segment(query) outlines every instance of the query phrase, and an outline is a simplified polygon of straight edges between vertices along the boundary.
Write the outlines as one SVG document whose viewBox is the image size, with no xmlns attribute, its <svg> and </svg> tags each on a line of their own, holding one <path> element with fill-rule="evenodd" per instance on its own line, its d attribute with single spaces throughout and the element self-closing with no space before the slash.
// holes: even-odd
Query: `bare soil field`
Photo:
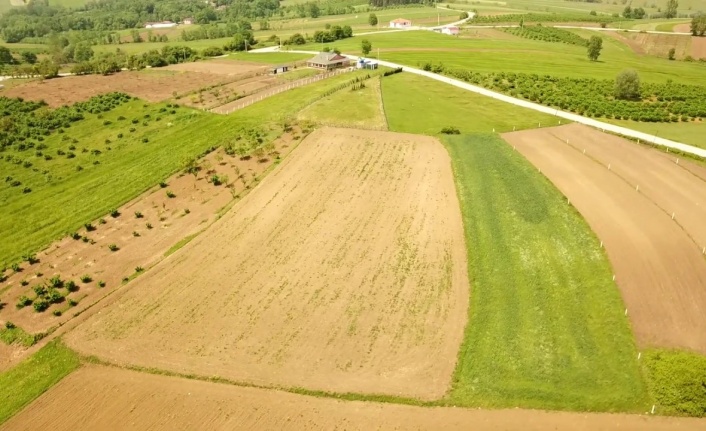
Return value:
<svg viewBox="0 0 706 431">
<path fill-rule="evenodd" d="M 663 152 L 643 147 L 623 138 L 603 133 L 595 129 L 578 124 L 572 124 L 558 128 L 553 128 L 549 133 L 561 141 L 568 141 L 571 146 L 580 151 L 586 150 L 586 155 L 605 166 L 611 165 L 611 171 L 623 179 L 631 186 L 638 187 L 640 192 L 668 215 L 675 213 L 675 218 L 678 223 L 694 241 L 698 247 L 706 247 L 706 180 L 700 180 L 691 172 L 676 163 L 678 156 L 665 157 Z"/>
<path fill-rule="evenodd" d="M 66 378 L 0 427 L 4 431 L 13 431 L 45 429 L 73 431 L 79 429 L 102 430 L 114 429 L 129 430 L 206 430 L 264 429 L 279 430 L 460 430 L 489 431 L 521 429 L 527 431 L 564 430 L 587 431 L 688 431 L 706 428 L 706 419 L 610 414 L 555 412 L 516 409 L 508 410 L 476 410 L 448 407 L 431 408 L 311 397 L 278 391 L 241 387 L 155 375 L 98 366 L 85 366 Z"/>
<path fill-rule="evenodd" d="M 635 164 L 650 162 L 661 169 L 657 179 L 644 179 L 657 174 L 647 170 L 641 176 L 642 183 L 648 184 L 649 196 L 617 174 L 636 175 L 627 165 L 618 163 L 621 169 L 617 172 L 591 158 L 591 154 L 585 154 L 554 135 L 570 136 L 570 140 L 580 139 L 573 125 L 539 130 L 504 134 L 504 138 L 521 152 L 569 198 L 572 205 L 580 212 L 603 243 L 614 270 L 639 345 L 684 348 L 706 353 L 706 321 L 703 317 L 706 306 L 706 260 L 685 230 L 650 199 L 680 202 L 680 197 L 671 198 L 665 195 L 682 184 L 670 178 L 669 169 L 647 155 Z M 680 167 L 674 164 L 671 174 L 678 178 L 682 176 Z M 608 135 L 599 134 L 585 141 L 611 139 Z M 627 158 L 623 148 L 616 147 L 616 158 Z M 694 177 L 694 182 L 689 191 L 703 186 L 701 180 Z M 675 181 L 673 185 L 665 184 L 662 191 L 659 187 L 660 178 L 667 183 Z M 594 144 L 592 152 L 599 154 L 599 144 Z M 702 205 L 706 203 L 696 201 L 694 205 Z"/>
<path fill-rule="evenodd" d="M 33 81 L 14 87 L 2 93 L 7 97 L 21 97 L 27 100 L 44 100 L 50 107 L 58 107 L 86 100 L 93 96 L 110 92 L 123 92 L 135 97 L 152 102 L 157 102 L 172 98 L 174 92 L 181 94 L 191 92 L 208 85 L 219 85 L 228 79 L 222 75 L 210 73 L 154 71 L 150 70 L 143 71 L 125 71 L 110 76 L 92 75 L 62 77 L 49 80 Z"/>
<path fill-rule="evenodd" d="M 691 56 L 695 59 L 706 59 L 706 38 L 702 37 L 691 37 Z"/>
<path fill-rule="evenodd" d="M 266 72 L 269 66 L 262 63 L 228 60 L 216 60 L 182 63 L 170 65 L 161 69 L 184 72 L 192 72 L 205 73 L 230 76 L 247 74 L 255 72 Z"/>
<path fill-rule="evenodd" d="M 674 26 L 672 31 L 674 32 L 683 33 L 690 33 L 691 31 L 691 25 L 688 23 L 681 23 L 683 24 L 678 24 Z"/>
<path fill-rule="evenodd" d="M 682 59 L 688 55 L 693 55 L 692 50 L 692 36 L 673 34 L 663 34 L 641 33 L 628 32 L 624 33 L 614 32 L 603 32 L 617 39 L 622 40 L 635 52 L 639 54 L 645 54 L 667 58 L 670 49 L 675 47 L 675 54 L 677 59 Z"/>
<path fill-rule="evenodd" d="M 442 145 L 432 137 L 385 132 L 324 128 L 307 137 L 289 157 L 256 188 L 200 236 L 135 281 L 135 285 L 117 303 L 96 314 L 67 335 L 67 343 L 78 351 L 116 362 L 272 386 L 305 387 L 324 391 L 374 393 L 433 399 L 441 397 L 449 387 L 467 316 L 469 288 L 462 222 L 448 155 Z"/>
<path fill-rule="evenodd" d="M 120 208 L 120 216 L 116 218 L 105 215 L 103 225 L 97 220 L 91 223 L 94 231 L 80 230 L 81 239 L 76 240 L 68 237 L 56 242 L 37 255 L 40 262 L 30 266 L 24 263 L 22 272 L 9 275 L 7 282 L 1 283 L 2 301 L 7 305 L 0 310 L 0 322 L 10 321 L 31 334 L 43 332 L 67 322 L 118 288 L 125 279 L 137 275 L 136 268 L 146 269 L 163 259 L 170 248 L 200 232 L 217 219 L 219 211 L 234 200 L 234 196 L 257 184 L 254 178 L 261 175 L 275 161 L 271 156 L 258 162 L 254 159 L 244 160 L 225 154 L 221 148 L 200 161 L 201 171 L 196 175 L 177 175 L 165 180 L 167 188 L 156 187 Z M 49 284 L 49 279 L 55 276 L 76 282 L 76 291 L 69 293 L 62 302 L 53 305 L 42 313 L 36 313 L 31 305 L 20 309 L 14 307 L 20 296 L 35 297 L 34 286 Z M 274 141 L 275 151 L 285 155 L 291 148 L 293 131 Z M 216 186 L 208 180 L 214 175 L 229 178 L 228 183 Z M 83 283 L 80 279 L 84 275 L 90 275 L 91 281 Z M 113 252 L 107 247 L 112 243 L 120 249 Z M 174 198 L 167 197 L 166 189 L 174 193 Z M 61 316 L 52 315 L 55 310 L 62 311 Z M 102 289 L 98 284 L 99 280 L 106 284 Z M 79 303 L 71 307 L 69 299 Z"/>
</svg>

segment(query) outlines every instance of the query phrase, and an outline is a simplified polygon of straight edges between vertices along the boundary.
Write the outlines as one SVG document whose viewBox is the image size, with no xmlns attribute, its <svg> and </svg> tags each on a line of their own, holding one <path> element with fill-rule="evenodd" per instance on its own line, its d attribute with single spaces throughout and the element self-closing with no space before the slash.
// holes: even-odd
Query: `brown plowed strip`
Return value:
<svg viewBox="0 0 706 431">
<path fill-rule="evenodd" d="M 604 133 L 578 123 L 550 129 L 550 133 L 562 142 L 568 141 L 570 145 L 580 151 L 586 150 L 588 156 L 606 166 L 611 165 L 612 172 L 621 177 L 669 214 L 675 213 L 676 220 L 693 239 L 699 247 L 706 247 L 706 182 L 700 180 L 691 173 L 676 164 L 676 157 L 668 158 L 656 150 L 645 148 L 622 138 Z"/>
<path fill-rule="evenodd" d="M 170 65 L 161 69 L 166 70 L 182 71 L 226 75 L 237 75 L 255 72 L 263 72 L 267 70 L 268 65 L 260 63 L 247 62 L 243 61 L 223 60 L 216 59 L 214 60 L 182 63 Z"/>
<path fill-rule="evenodd" d="M 644 195 L 635 191 L 635 187 L 628 184 L 605 166 L 594 161 L 577 150 L 552 136 L 556 129 L 545 129 L 536 131 L 509 133 L 503 137 L 520 151 L 568 197 L 603 242 L 615 272 L 632 324 L 638 343 L 642 346 L 654 346 L 686 348 L 706 353 L 706 277 L 706 261 L 700 251 L 681 227 Z"/>
<path fill-rule="evenodd" d="M 423 136 L 372 131 L 324 128 L 307 137 L 282 165 L 208 230 L 140 278 L 119 302 L 95 315 L 66 336 L 69 344 L 80 351 L 113 361 L 207 376 L 218 376 L 265 385 L 285 385 L 340 392 L 380 393 L 432 399 L 441 397 L 448 389 L 466 320 L 469 291 L 463 229 L 448 153 L 436 139 Z"/>
<path fill-rule="evenodd" d="M 695 37 L 691 36 L 691 56 L 696 59 L 706 59 L 706 37 Z"/>
<path fill-rule="evenodd" d="M 401 405 L 319 398 L 271 390 L 256 389 L 155 375 L 98 366 L 87 366 L 73 373 L 18 414 L 0 427 L 4 431 L 29 431 L 49 429 L 57 431 L 92 430 L 246 430 L 469 430 L 477 431 L 498 430 L 544 431 L 549 430 L 594 431 L 688 431 L 706 428 L 706 420 L 702 419 L 610 414 L 555 412 L 516 409 L 506 410 L 476 410 L 448 407 L 429 408 Z"/>
</svg>

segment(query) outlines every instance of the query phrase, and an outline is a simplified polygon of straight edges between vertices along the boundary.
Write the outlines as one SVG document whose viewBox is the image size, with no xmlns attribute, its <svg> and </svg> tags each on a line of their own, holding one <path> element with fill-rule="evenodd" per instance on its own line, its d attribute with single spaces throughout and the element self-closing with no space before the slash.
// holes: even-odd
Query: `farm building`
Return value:
<svg viewBox="0 0 706 431">
<path fill-rule="evenodd" d="M 378 68 L 378 63 L 373 61 L 362 58 L 358 58 L 360 59 L 356 62 L 356 68 L 359 69 L 369 69 L 374 70 Z"/>
<path fill-rule="evenodd" d="M 192 25 L 194 23 L 194 19 L 192 18 L 184 18 L 183 20 L 183 24 L 186 25 Z"/>
<path fill-rule="evenodd" d="M 400 18 L 390 21 L 389 26 L 391 28 L 410 28 L 411 26 L 411 21 L 403 18 Z"/>
<path fill-rule="evenodd" d="M 311 59 L 307 61 L 307 66 L 314 68 L 327 70 L 331 70 L 348 66 L 350 62 L 348 58 L 339 54 L 328 52 L 321 52 Z"/>
<path fill-rule="evenodd" d="M 459 27 L 453 26 L 442 27 L 441 32 L 442 34 L 453 35 L 458 35 L 460 31 Z"/>
<path fill-rule="evenodd" d="M 145 28 L 151 29 L 166 28 L 171 28 L 176 26 L 177 24 L 173 22 L 169 21 L 164 21 L 162 22 L 148 22 L 145 24 Z"/>
<path fill-rule="evenodd" d="M 287 65 L 278 65 L 271 68 L 270 71 L 274 75 L 283 73 L 288 71 L 289 70 L 289 66 Z"/>
</svg>

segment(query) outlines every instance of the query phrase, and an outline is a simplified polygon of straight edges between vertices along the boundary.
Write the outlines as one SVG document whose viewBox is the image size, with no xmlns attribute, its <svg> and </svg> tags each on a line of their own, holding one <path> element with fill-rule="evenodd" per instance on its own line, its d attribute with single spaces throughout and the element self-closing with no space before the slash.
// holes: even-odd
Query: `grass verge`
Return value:
<svg viewBox="0 0 706 431">
<path fill-rule="evenodd" d="M 643 364 L 650 392 L 659 407 L 658 413 L 669 415 L 683 415 L 699 417 L 706 417 L 706 357 L 693 353 L 681 351 L 659 350 L 647 351 L 643 357 Z"/>
<path fill-rule="evenodd" d="M 642 411 L 648 403 L 632 336 L 617 287 L 611 280 L 611 269 L 595 237 L 580 216 L 566 202 L 565 198 L 522 157 L 495 134 L 448 137 L 445 142 L 451 156 L 463 215 L 472 287 L 469 318 L 448 401 L 458 405 L 492 407 L 519 407 L 588 411 Z"/>
<path fill-rule="evenodd" d="M 53 340 L 32 356 L 11 369 L 0 374 L 0 419 L 0 425 L 71 372 L 80 366 L 79 357 L 72 351 L 66 347 L 58 340 Z"/>
<path fill-rule="evenodd" d="M 12 327 L 7 327 L 7 325 L 0 329 L 0 340 L 7 345 L 18 343 L 26 347 L 30 347 L 46 335 L 42 333 L 38 334 L 29 334 L 19 327 L 12 325 Z"/>
</svg>

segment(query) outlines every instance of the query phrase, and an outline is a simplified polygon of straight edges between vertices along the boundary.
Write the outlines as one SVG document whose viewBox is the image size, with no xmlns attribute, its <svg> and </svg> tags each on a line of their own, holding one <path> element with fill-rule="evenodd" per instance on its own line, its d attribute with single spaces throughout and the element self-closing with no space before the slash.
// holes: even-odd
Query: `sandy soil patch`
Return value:
<svg viewBox="0 0 706 431">
<path fill-rule="evenodd" d="M 161 68 L 167 70 L 193 72 L 232 76 L 237 75 L 247 74 L 255 72 L 266 72 L 270 66 L 262 63 L 228 60 L 210 60 L 208 61 L 190 62 L 171 65 Z"/>
<path fill-rule="evenodd" d="M 238 429 L 305 430 L 458 430 L 490 431 L 521 429 L 527 431 L 564 430 L 587 431 L 689 431 L 706 427 L 705 419 L 609 414 L 554 412 L 516 409 L 508 410 L 477 410 L 443 407 L 430 408 L 310 397 L 277 391 L 232 386 L 88 365 L 73 373 L 3 425 L 0 429 L 13 431 L 45 429 L 73 431 L 79 429 L 102 430 L 114 429 L 129 430 L 234 430 Z"/>
<path fill-rule="evenodd" d="M 695 59 L 706 59 L 706 37 L 695 37 L 691 36 L 691 56 Z"/>
<path fill-rule="evenodd" d="M 3 95 L 7 97 L 21 97 L 28 100 L 43 100 L 53 107 L 68 105 L 88 99 L 93 96 L 110 92 L 123 92 L 147 101 L 156 102 L 172 98 L 174 92 L 181 94 L 193 91 L 208 85 L 222 84 L 226 78 L 222 75 L 209 73 L 153 71 L 147 70 L 138 72 L 132 71 L 127 71 L 108 76 L 96 75 L 72 76 L 40 81 L 34 81 L 6 90 Z"/>
<path fill-rule="evenodd" d="M 67 336 L 67 343 L 80 351 L 117 362 L 269 385 L 298 386 L 328 391 L 394 394 L 428 399 L 441 397 L 448 390 L 466 319 L 469 291 L 462 223 L 448 155 L 439 142 L 430 137 L 386 132 L 325 128 L 314 132 L 258 187 L 201 236 L 141 277 L 118 304 L 93 316 Z"/>
<path fill-rule="evenodd" d="M 681 23 L 683 24 L 678 24 L 674 26 L 672 30 L 673 32 L 684 33 L 690 33 L 691 31 L 691 25 L 688 23 Z"/>
<path fill-rule="evenodd" d="M 694 222 L 704 210 L 703 181 L 695 177 L 689 182 L 685 171 L 676 164 L 665 164 L 661 154 L 645 148 L 635 147 L 649 154 L 642 155 L 615 141 L 610 154 L 600 143 L 614 140 L 611 136 L 595 132 L 582 126 L 570 125 L 533 131 L 505 134 L 504 138 L 521 152 L 567 196 L 602 241 L 612 265 L 627 308 L 638 343 L 643 346 L 687 348 L 706 353 L 706 321 L 703 317 L 706 306 L 706 263 L 700 247 L 696 245 L 687 232 L 697 237 L 704 236 L 704 229 Z M 658 205 L 678 207 L 687 212 L 696 211 L 694 215 L 684 216 L 684 228 Z M 587 154 L 565 142 L 567 138 L 578 146 L 587 146 Z M 601 159 L 606 157 L 616 159 L 609 170 Z M 638 181 L 642 190 L 636 191 Z"/>
<path fill-rule="evenodd" d="M 0 290 L 9 285 L 9 290 L 3 293 L 1 302 L 7 304 L 0 312 L 0 322 L 10 321 L 29 333 L 40 333 L 65 323 L 120 287 L 125 277 L 135 276 L 137 266 L 146 269 L 163 259 L 167 251 L 182 240 L 200 232 L 217 219 L 217 212 L 234 200 L 234 195 L 243 193 L 246 187 L 252 188 L 256 183 L 253 178 L 262 174 L 275 161 L 269 156 L 263 163 L 253 159 L 241 160 L 236 156 L 229 156 L 219 149 L 200 161 L 201 171 L 196 175 L 176 175 L 166 180 L 167 188 L 156 187 L 121 207 L 119 217 L 104 216 L 105 225 L 93 220 L 94 231 L 81 230 L 77 232 L 91 241 L 77 240 L 67 237 L 54 243 L 37 255 L 40 262 L 31 266 L 25 263 L 21 273 L 10 274 L 6 282 L 0 284 Z M 31 305 L 21 309 L 15 307 L 19 297 L 24 295 L 31 299 L 36 297 L 32 287 L 46 284 L 53 275 L 66 281 L 71 280 L 77 284 L 77 290 L 67 294 L 64 301 L 53 305 L 43 313 L 37 313 Z M 274 150 L 286 155 L 291 148 L 292 134 L 286 134 L 274 142 Z M 207 180 L 214 175 L 228 176 L 228 184 L 216 186 Z M 93 280 L 84 284 L 79 278 L 88 274 Z M 115 243 L 120 250 L 113 252 L 107 247 Z M 167 198 L 166 190 L 172 191 L 176 196 Z M 55 310 L 62 311 L 62 316 L 53 316 Z M 72 307 L 68 300 L 76 300 L 78 304 Z M 105 282 L 105 288 L 98 285 L 99 281 Z M 27 286 L 20 285 L 23 280 L 28 282 Z M 141 218 L 136 217 L 135 212 L 141 213 Z M 59 292 L 68 293 L 62 287 Z M 244 178 L 239 179 L 236 172 Z"/>
<path fill-rule="evenodd" d="M 22 346 L 16 345 L 7 345 L 1 342 L 0 343 L 0 372 L 8 368 L 22 355 L 25 350 Z"/>
</svg>

